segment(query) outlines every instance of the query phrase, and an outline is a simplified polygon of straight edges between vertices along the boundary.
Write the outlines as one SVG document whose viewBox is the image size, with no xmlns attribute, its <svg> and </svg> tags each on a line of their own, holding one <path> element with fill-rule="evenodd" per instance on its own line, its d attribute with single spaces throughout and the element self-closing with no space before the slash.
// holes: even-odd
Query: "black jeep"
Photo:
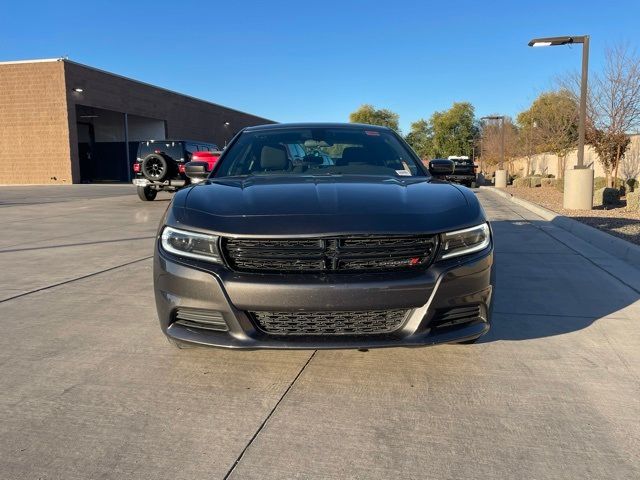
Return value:
<svg viewBox="0 0 640 480">
<path fill-rule="evenodd" d="M 155 199 L 158 191 L 162 190 L 173 192 L 191 183 L 184 173 L 184 165 L 191 160 L 193 155 L 199 152 L 219 152 L 218 146 L 212 143 L 199 141 L 177 140 L 149 140 L 140 142 L 136 160 L 133 165 L 134 177 L 133 182 L 137 187 L 138 196 L 144 201 L 150 201 Z"/>
</svg>

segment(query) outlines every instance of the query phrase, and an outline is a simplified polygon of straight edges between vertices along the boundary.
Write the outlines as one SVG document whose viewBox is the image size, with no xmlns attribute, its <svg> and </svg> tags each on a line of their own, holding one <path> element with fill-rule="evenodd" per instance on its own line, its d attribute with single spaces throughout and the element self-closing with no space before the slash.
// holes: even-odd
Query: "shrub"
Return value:
<svg viewBox="0 0 640 480">
<path fill-rule="evenodd" d="M 533 187 L 540 187 L 541 185 L 541 177 L 537 176 L 534 176 L 530 177 L 530 186 Z"/>
<path fill-rule="evenodd" d="M 630 192 L 634 192 L 638 186 L 638 180 L 634 179 L 627 179 L 626 184 L 628 187 Z"/>
<path fill-rule="evenodd" d="M 546 178 L 554 179 L 555 177 L 556 176 L 552 174 L 548 174 L 547 176 L 546 174 Z"/>
<path fill-rule="evenodd" d="M 594 180 L 594 190 L 599 190 L 607 187 L 606 178 L 604 177 L 595 177 Z"/>
<path fill-rule="evenodd" d="M 558 178 L 560 179 L 556 179 L 555 185 L 556 189 L 560 191 L 560 192 L 564 192 L 564 179 L 562 178 Z"/>
<path fill-rule="evenodd" d="M 618 205 L 620 202 L 620 193 L 618 189 L 612 188 L 602 188 L 594 191 L 594 204 L 607 206 L 612 205 Z"/>
<path fill-rule="evenodd" d="M 530 179 L 528 178 L 515 178 L 513 182 L 513 186 L 516 187 L 529 187 L 531 186 Z"/>
<path fill-rule="evenodd" d="M 640 212 L 640 191 L 636 190 L 636 191 L 628 193 L 626 197 L 627 203 L 627 210 L 635 212 Z"/>
<path fill-rule="evenodd" d="M 555 179 L 549 178 L 542 178 L 541 181 L 541 187 L 549 187 L 555 185 Z"/>
</svg>

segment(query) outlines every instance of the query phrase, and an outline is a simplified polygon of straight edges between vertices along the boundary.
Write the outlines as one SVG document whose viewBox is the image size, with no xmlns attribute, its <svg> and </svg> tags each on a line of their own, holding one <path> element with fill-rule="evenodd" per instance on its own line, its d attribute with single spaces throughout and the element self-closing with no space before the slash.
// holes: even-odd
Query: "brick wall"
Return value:
<svg viewBox="0 0 640 480">
<path fill-rule="evenodd" d="M 0 184 L 72 183 L 70 163 L 69 137 L 63 64 L 60 60 L 51 62 L 0 64 Z"/>
</svg>

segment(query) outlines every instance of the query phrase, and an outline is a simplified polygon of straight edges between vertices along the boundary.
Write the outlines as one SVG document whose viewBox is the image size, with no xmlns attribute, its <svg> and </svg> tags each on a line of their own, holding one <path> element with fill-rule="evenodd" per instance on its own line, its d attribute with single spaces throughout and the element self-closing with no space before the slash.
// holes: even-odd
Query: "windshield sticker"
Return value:
<svg viewBox="0 0 640 480">
<path fill-rule="evenodd" d="M 402 176 L 411 176 L 411 172 L 410 172 L 406 170 L 396 170 L 397 175 Z"/>
<path fill-rule="evenodd" d="M 369 130 L 365 131 L 365 134 L 371 136 L 380 136 L 380 132 L 376 131 L 367 131 Z"/>
</svg>

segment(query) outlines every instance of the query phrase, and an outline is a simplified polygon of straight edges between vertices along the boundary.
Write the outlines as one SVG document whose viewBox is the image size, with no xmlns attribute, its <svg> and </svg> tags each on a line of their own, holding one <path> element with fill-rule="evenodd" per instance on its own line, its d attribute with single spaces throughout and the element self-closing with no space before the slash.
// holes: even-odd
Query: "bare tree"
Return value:
<svg viewBox="0 0 640 480">
<path fill-rule="evenodd" d="M 490 167 L 489 170 L 494 170 L 496 165 L 500 163 L 501 159 L 502 127 L 499 122 L 487 122 L 482 126 L 480 138 L 483 168 Z M 505 168 L 511 171 L 511 162 L 518 154 L 518 131 L 511 118 L 505 116 L 504 125 L 504 142 Z"/>
<path fill-rule="evenodd" d="M 613 185 L 612 177 L 617 178 L 619 164 L 629 144 L 628 134 L 636 129 L 640 124 L 640 56 L 627 45 L 619 45 L 608 49 L 605 54 L 605 63 L 603 71 L 591 76 L 587 106 L 587 140 L 594 148 L 604 168 L 608 187 Z M 560 82 L 569 88 L 576 99 L 579 92 L 579 76 L 572 75 Z"/>
</svg>

